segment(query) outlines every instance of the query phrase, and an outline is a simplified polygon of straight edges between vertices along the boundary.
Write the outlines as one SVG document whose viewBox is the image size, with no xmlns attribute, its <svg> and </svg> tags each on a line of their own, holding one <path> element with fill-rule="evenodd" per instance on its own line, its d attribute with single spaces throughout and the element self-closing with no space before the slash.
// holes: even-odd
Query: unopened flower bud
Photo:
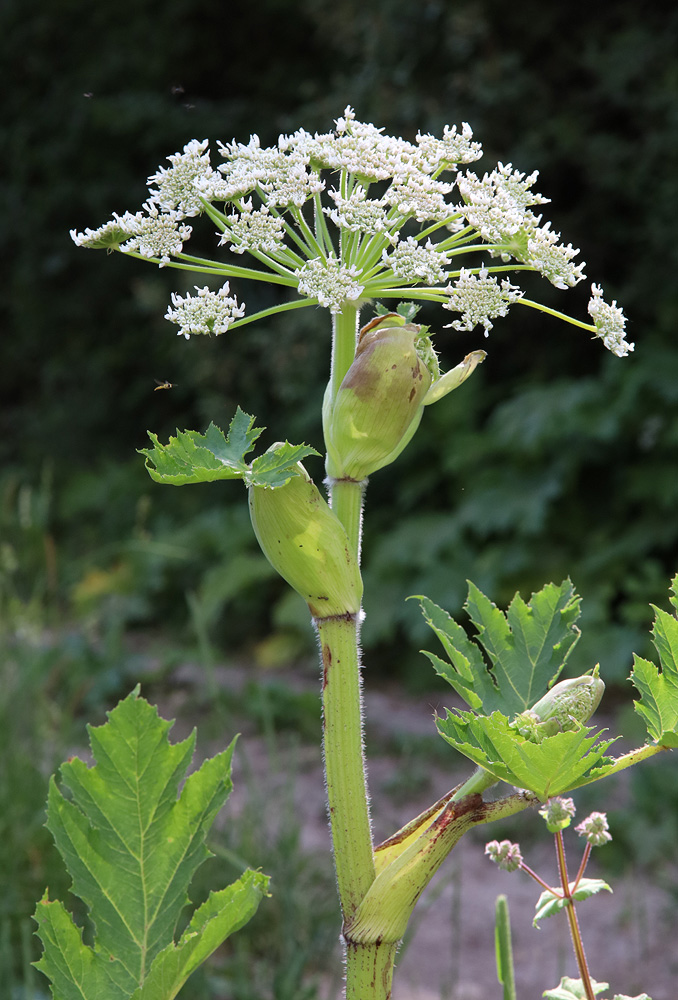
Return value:
<svg viewBox="0 0 678 1000">
<path fill-rule="evenodd" d="M 416 340 L 419 329 L 415 324 L 383 325 L 394 321 L 385 316 L 380 322 L 364 329 L 357 348 L 355 358 L 338 390 L 330 412 L 325 414 L 325 433 L 328 457 L 327 472 L 333 478 L 364 479 L 396 458 L 412 437 L 421 419 L 424 399 L 431 385 L 432 377 L 425 359 L 418 350 Z"/>
<path fill-rule="evenodd" d="M 609 832 L 609 828 L 606 814 L 598 812 L 593 812 L 580 823 L 575 829 L 578 834 L 583 837 L 593 846 L 601 846 L 613 839 Z"/>
<path fill-rule="evenodd" d="M 494 840 L 486 844 L 485 850 L 485 854 L 502 869 L 510 872 L 518 869 L 522 863 L 522 857 L 519 845 L 506 840 L 500 841 Z"/>
<path fill-rule="evenodd" d="M 563 731 L 574 729 L 579 724 L 585 724 L 591 717 L 600 703 L 605 687 L 604 682 L 598 677 L 598 665 L 593 673 L 562 681 L 556 684 L 529 710 L 518 715 L 511 724 L 520 734 L 538 743 L 544 737 Z"/>
<path fill-rule="evenodd" d="M 548 800 L 548 801 L 539 811 L 539 815 L 543 817 L 546 823 L 549 833 L 555 833 L 563 830 L 568 827 L 576 811 L 574 801 L 570 798 L 566 798 L 557 796 Z"/>
<path fill-rule="evenodd" d="M 352 553 L 346 531 L 300 463 L 299 472 L 284 485 L 275 489 L 252 485 L 249 490 L 250 515 L 255 533 L 262 550 L 273 567 L 307 602 L 312 615 L 317 618 L 348 614 L 355 614 L 359 611 L 362 594 L 362 582 L 358 565 Z"/>
</svg>

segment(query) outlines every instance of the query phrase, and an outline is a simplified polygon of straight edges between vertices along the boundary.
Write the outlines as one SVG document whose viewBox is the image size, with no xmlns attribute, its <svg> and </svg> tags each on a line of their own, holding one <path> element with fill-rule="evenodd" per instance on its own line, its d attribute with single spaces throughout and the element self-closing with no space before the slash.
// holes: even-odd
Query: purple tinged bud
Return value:
<svg viewBox="0 0 678 1000">
<path fill-rule="evenodd" d="M 593 846 L 602 846 L 612 840 L 608 825 L 606 814 L 598 812 L 592 812 L 588 817 L 575 827 L 576 832 L 583 837 Z"/>
</svg>

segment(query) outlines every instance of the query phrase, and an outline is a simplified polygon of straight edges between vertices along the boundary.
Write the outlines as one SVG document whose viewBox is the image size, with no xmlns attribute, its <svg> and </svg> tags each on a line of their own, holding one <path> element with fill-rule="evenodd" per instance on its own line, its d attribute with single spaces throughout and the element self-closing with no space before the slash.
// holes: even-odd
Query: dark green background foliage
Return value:
<svg viewBox="0 0 678 1000">
<path fill-rule="evenodd" d="M 570 574 L 584 598 L 585 637 L 576 667 L 585 670 L 597 660 L 618 680 L 628 674 L 631 647 L 643 652 L 653 601 L 664 604 L 668 580 L 678 567 L 678 295 L 674 277 L 678 266 L 678 10 L 668 4 L 565 5 L 522 0 L 509 7 L 494 0 L 377 0 L 139 1 L 122 4 L 6 0 L 0 18 L 4 75 L 1 135 L 6 165 L 1 222 L 3 335 L 0 341 L 0 430 L 5 536 L 15 596 L 26 600 L 41 572 L 59 614 L 81 613 L 112 594 L 122 600 L 128 620 L 144 625 L 188 621 L 185 594 L 197 595 L 206 625 L 219 642 L 245 643 L 249 632 L 294 631 L 301 617 L 256 553 L 237 485 L 171 490 L 152 485 L 136 453 L 149 427 L 163 439 L 177 427 L 203 430 L 210 420 L 225 426 L 238 402 L 268 427 L 266 444 L 281 437 L 321 445 L 318 410 L 327 369 L 327 314 L 291 314 L 213 341 L 179 339 L 163 317 L 169 294 L 194 284 L 177 272 L 75 248 L 67 230 L 101 224 L 115 211 L 137 210 L 146 194 L 145 177 L 192 137 L 244 141 L 255 131 L 265 144 L 298 127 L 325 131 L 349 103 L 359 116 L 406 137 L 468 120 L 487 151 L 481 170 L 500 160 L 541 173 L 537 188 L 554 200 L 546 214 L 588 263 L 587 273 L 624 306 L 636 354 L 620 361 L 575 329 L 517 307 L 489 338 L 440 330 L 437 344 L 447 367 L 475 347 L 489 350 L 487 362 L 459 392 L 427 411 L 420 434 L 397 464 L 373 477 L 364 564 L 368 586 L 364 639 L 373 663 L 393 664 L 409 621 L 415 632 L 397 663 L 430 675 L 416 650 L 423 640 L 417 610 L 402 599 L 419 591 L 458 614 L 468 576 L 499 603 Z M 24 522 L 15 514 L 23 485 L 37 486 L 46 470 L 53 478 L 42 534 L 55 558 L 48 566 L 33 545 L 24 559 Z M 588 286 L 566 294 L 537 281 L 528 290 L 556 307 L 585 317 Z M 249 312 L 272 302 L 270 291 L 242 289 Z M 421 317 L 439 330 L 449 317 L 434 311 Z M 172 391 L 153 392 L 156 378 L 177 383 Z"/>
</svg>

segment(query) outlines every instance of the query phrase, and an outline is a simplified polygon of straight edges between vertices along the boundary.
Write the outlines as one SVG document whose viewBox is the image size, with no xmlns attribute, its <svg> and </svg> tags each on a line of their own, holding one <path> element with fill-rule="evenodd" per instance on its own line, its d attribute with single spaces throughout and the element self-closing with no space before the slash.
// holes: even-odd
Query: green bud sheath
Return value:
<svg viewBox="0 0 678 1000">
<path fill-rule="evenodd" d="M 260 547 L 273 567 L 307 602 L 312 615 L 317 618 L 354 614 L 359 611 L 362 594 L 362 582 L 358 565 L 352 554 L 346 531 L 300 463 L 298 473 L 283 486 L 273 489 L 253 485 L 249 490 L 249 505 L 252 524 Z"/>
<path fill-rule="evenodd" d="M 360 481 L 394 460 L 410 440 L 420 421 L 423 410 L 423 400 L 431 386 L 431 373 L 418 353 L 415 342 L 419 328 L 411 323 L 403 326 L 377 326 L 364 332 L 358 344 L 354 360 L 340 386 L 326 422 L 327 472 L 334 479 L 347 478 Z"/>
<path fill-rule="evenodd" d="M 604 682 L 598 677 L 598 665 L 591 674 L 562 681 L 556 684 L 529 710 L 518 715 L 511 725 L 523 735 L 537 740 L 541 737 L 575 728 L 575 723 L 585 724 L 592 716 L 600 703 L 605 687 Z"/>
</svg>

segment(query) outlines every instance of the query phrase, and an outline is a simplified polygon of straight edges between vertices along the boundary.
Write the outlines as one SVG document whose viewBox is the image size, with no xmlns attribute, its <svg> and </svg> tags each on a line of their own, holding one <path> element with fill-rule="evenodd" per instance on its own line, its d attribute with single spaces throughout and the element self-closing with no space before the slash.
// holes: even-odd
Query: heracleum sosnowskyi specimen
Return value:
<svg viewBox="0 0 678 1000">
<path fill-rule="evenodd" d="M 260 547 L 273 567 L 306 601 L 313 617 L 320 619 L 334 616 L 353 615 L 359 613 L 362 594 L 362 583 L 357 562 L 351 551 L 346 531 L 300 463 L 297 472 L 284 486 L 273 489 L 257 486 L 249 487 L 249 503 L 252 524 Z"/>
<path fill-rule="evenodd" d="M 376 879 L 363 753 L 358 624 L 362 587 L 359 570 L 364 478 L 393 460 L 414 433 L 424 407 L 461 383 L 485 355 L 472 351 L 458 367 L 440 377 L 417 354 L 418 330 L 396 322 L 375 324 L 375 337 L 358 346 L 359 312 L 368 303 L 434 303 L 453 316 L 448 326 L 457 331 L 489 330 L 515 306 L 540 310 L 599 337 L 610 351 L 623 358 L 634 347 L 624 339 L 626 319 L 615 303 L 607 304 L 598 285 L 592 285 L 586 323 L 528 299 L 515 282 L 522 271 L 537 272 L 563 292 L 584 280 L 583 265 L 572 262 L 579 252 L 563 242 L 541 215 L 546 199 L 532 189 L 537 177 L 500 163 L 481 177 L 467 167 L 483 154 L 468 125 L 445 127 L 441 137 L 419 132 L 412 141 L 384 134 L 384 129 L 359 121 L 349 106 L 330 132 L 312 135 L 302 128 L 264 148 L 257 137 L 219 144 L 220 164 L 212 166 L 208 141 L 193 140 L 148 179 L 149 195 L 140 212 L 118 215 L 99 229 L 72 234 L 77 245 L 118 251 L 156 265 L 202 275 L 197 294 L 174 293 L 165 317 L 185 336 L 218 336 L 279 312 L 308 308 L 326 310 L 332 326 L 330 377 L 323 422 L 327 441 L 330 508 L 303 470 L 278 488 L 250 487 L 252 523 L 264 553 L 276 569 L 307 602 L 316 621 L 323 657 L 324 756 L 337 882 L 345 922 L 358 913 Z M 386 1000 L 390 995 L 396 944 L 368 935 L 346 949 L 346 1000 Z M 251 316 L 229 285 L 230 281 L 271 283 L 279 293 L 274 305 Z M 201 216 L 217 232 L 220 260 L 185 253 L 194 220 Z M 368 405 L 366 384 L 386 407 L 386 422 Z M 377 362 L 394 350 L 390 367 Z M 402 375 L 404 395 L 393 390 Z"/>
</svg>

